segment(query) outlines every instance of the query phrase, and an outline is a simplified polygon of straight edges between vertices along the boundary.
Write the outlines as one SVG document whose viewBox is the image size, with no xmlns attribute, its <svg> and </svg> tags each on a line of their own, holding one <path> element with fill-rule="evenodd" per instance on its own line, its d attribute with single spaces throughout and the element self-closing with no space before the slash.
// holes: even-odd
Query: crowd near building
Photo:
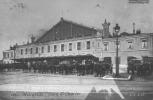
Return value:
<svg viewBox="0 0 153 100">
<path fill-rule="evenodd" d="M 98 60 L 102 60 L 106 59 L 111 61 L 113 68 L 115 68 L 116 54 L 116 37 L 114 33 L 115 32 L 110 32 L 109 28 L 111 24 L 105 20 L 103 24 L 101 29 L 98 29 L 86 26 L 61 18 L 59 22 L 50 29 L 39 38 L 37 40 L 33 35 L 31 38 L 31 43 L 20 45 L 17 44 L 12 47 L 8 50 L 3 51 L 3 63 L 11 63 L 22 62 L 31 63 L 39 61 L 44 61 L 48 62 L 52 64 L 57 64 L 62 62 L 63 61 L 79 61 L 83 63 L 85 59 Z M 118 40 L 119 42 L 119 63 L 120 69 L 121 71 L 125 71 L 127 67 L 128 59 L 130 57 L 135 57 L 139 59 L 141 59 L 144 57 L 153 57 L 153 34 L 151 33 L 142 33 L 141 30 L 136 30 L 134 26 L 133 30 L 134 31 L 130 33 L 124 32 L 119 32 Z M 111 25 L 114 26 L 116 25 Z"/>
</svg>

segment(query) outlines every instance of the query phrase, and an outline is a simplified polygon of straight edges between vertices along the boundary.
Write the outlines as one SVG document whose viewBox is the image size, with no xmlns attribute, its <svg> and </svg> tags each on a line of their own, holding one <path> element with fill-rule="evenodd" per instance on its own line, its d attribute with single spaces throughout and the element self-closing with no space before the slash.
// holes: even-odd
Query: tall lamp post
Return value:
<svg viewBox="0 0 153 100">
<path fill-rule="evenodd" d="M 120 27 L 117 23 L 116 26 L 114 28 L 116 39 L 116 75 L 114 76 L 119 77 L 119 63 L 118 50 L 119 41 L 118 40 L 118 34 L 120 30 Z"/>
</svg>

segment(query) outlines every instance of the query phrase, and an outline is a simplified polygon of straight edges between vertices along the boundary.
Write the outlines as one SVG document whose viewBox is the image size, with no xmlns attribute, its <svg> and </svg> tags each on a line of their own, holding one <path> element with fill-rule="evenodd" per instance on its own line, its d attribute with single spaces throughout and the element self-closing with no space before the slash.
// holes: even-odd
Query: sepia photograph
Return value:
<svg viewBox="0 0 153 100">
<path fill-rule="evenodd" d="M 153 0 L 0 0 L 0 100 L 153 100 L 153 10 Z"/>
</svg>

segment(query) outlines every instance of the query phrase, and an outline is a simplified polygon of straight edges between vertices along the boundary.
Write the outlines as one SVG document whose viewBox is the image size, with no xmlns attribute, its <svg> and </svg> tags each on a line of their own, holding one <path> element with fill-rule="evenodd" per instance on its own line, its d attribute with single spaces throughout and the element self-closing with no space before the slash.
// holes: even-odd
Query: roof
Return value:
<svg viewBox="0 0 153 100">
<path fill-rule="evenodd" d="M 66 20 L 62 18 L 61 19 L 57 24 L 56 24 L 41 37 L 36 40 L 36 43 L 40 43 L 52 41 L 63 40 L 67 39 L 80 37 L 91 36 L 96 35 L 97 31 L 95 28 L 88 27 L 81 24 L 76 23 L 71 21 Z"/>
<path fill-rule="evenodd" d="M 10 52 L 11 51 L 11 52 L 15 50 L 4 50 L 3 52 Z"/>
</svg>

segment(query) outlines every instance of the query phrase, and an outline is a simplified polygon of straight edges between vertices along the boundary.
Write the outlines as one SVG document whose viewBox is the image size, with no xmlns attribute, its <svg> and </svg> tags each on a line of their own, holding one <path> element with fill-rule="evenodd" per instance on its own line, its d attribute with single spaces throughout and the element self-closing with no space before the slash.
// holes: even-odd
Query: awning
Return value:
<svg viewBox="0 0 153 100">
<path fill-rule="evenodd" d="M 59 56 L 45 57 L 39 57 L 27 58 L 23 58 L 15 59 L 15 61 L 27 62 L 28 61 L 38 61 L 43 60 L 56 59 L 62 60 L 63 59 L 87 59 L 85 58 L 91 59 L 98 60 L 98 58 L 90 54 L 86 54 L 88 55 L 75 55 L 63 56 Z"/>
</svg>

